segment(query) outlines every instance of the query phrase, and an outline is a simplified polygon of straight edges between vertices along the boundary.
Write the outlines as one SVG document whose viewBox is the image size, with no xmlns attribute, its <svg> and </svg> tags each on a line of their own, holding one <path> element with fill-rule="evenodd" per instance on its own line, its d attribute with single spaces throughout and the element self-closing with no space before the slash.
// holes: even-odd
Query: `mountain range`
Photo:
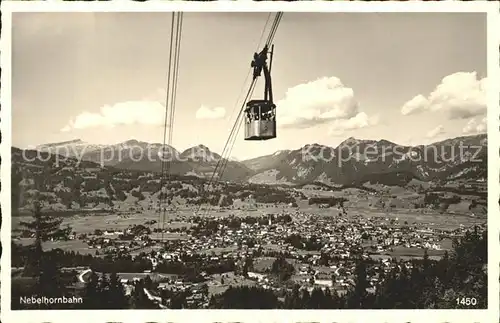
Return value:
<svg viewBox="0 0 500 323">
<path fill-rule="evenodd" d="M 448 139 L 427 145 L 409 146 L 401 145 L 385 140 L 362 140 L 350 137 L 336 147 L 314 144 L 307 145 L 295 150 L 282 150 L 270 155 L 239 161 L 230 158 L 227 162 L 222 179 L 228 181 L 246 181 L 263 184 L 291 184 L 317 182 L 332 184 L 355 184 L 367 182 L 400 185 L 414 179 L 425 181 L 441 181 L 468 180 L 485 181 L 487 177 L 487 138 L 485 134 Z M 99 164 L 103 166 L 121 169 L 160 172 L 162 168 L 160 156 L 169 159 L 169 172 L 178 175 L 191 175 L 199 177 L 210 177 L 222 157 L 203 145 L 198 145 L 181 152 L 173 147 L 159 143 L 149 143 L 136 140 L 130 140 L 113 145 L 94 145 L 78 140 L 40 145 L 36 150 Z"/>
</svg>

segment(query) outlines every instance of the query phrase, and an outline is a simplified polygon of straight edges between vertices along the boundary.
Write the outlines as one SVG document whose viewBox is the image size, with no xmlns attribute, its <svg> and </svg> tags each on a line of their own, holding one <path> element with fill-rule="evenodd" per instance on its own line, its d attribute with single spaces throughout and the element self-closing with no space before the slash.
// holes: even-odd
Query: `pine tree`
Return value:
<svg viewBox="0 0 500 323">
<path fill-rule="evenodd" d="M 217 308 L 217 303 L 216 299 L 214 295 L 211 295 L 209 303 L 209 308 L 213 309 L 216 308 Z"/>
<path fill-rule="evenodd" d="M 25 173 L 17 167 L 13 166 L 11 174 L 11 208 L 13 213 L 18 211 L 18 208 L 23 205 L 23 198 L 24 192 L 22 189 L 21 182 L 24 178 Z"/>
<path fill-rule="evenodd" d="M 397 277 L 398 271 L 397 267 L 394 267 L 385 277 L 385 281 L 381 284 L 377 290 L 376 294 L 376 298 L 375 307 L 377 308 L 386 309 L 395 308 L 396 301 L 399 297 L 399 293 Z"/>
<path fill-rule="evenodd" d="M 324 296 L 323 301 L 321 307 L 323 309 L 333 309 L 333 297 L 331 292 L 329 288 L 327 288 L 324 293 Z"/>
<path fill-rule="evenodd" d="M 478 302 L 476 308 L 486 308 L 487 304 L 487 272 L 486 268 L 487 260 L 487 232 L 479 233 L 477 227 L 472 232 L 468 231 L 462 238 L 454 241 L 454 252 L 451 258 L 453 264 L 454 276 L 452 280 L 452 287 L 455 292 L 455 298 L 460 297 L 470 297 L 467 295 L 474 295 Z"/>
<path fill-rule="evenodd" d="M 475 229 L 473 232 L 466 232 L 465 236 L 454 241 L 453 249 L 450 254 L 446 253 L 440 261 L 430 260 L 427 252 L 425 252 L 422 260 L 413 260 L 411 272 L 407 270 L 404 264 L 397 262 L 382 283 L 377 286 L 375 304 L 369 308 L 387 308 L 391 309 L 406 308 L 445 308 L 464 307 L 468 305 L 456 304 L 456 298 L 467 297 L 473 294 L 477 301 L 475 308 L 486 308 L 487 286 L 487 272 L 486 268 L 487 258 L 487 232 L 480 233 Z"/>
<path fill-rule="evenodd" d="M 294 272 L 294 266 L 287 262 L 285 256 L 281 253 L 275 260 L 272 265 L 271 268 L 271 273 L 277 276 L 279 280 L 283 282 L 287 280 L 291 277 Z"/>
<path fill-rule="evenodd" d="M 99 279 L 98 275 L 94 272 L 92 272 L 89 278 L 87 283 L 83 294 L 84 300 L 83 304 L 84 308 L 89 309 L 99 309 L 101 300 L 100 297 L 99 283 Z"/>
<path fill-rule="evenodd" d="M 367 293 L 366 289 L 370 286 L 369 285 L 367 278 L 366 263 L 361 259 L 356 266 L 355 275 L 355 286 L 349 298 L 350 308 L 357 309 L 361 309 L 366 308 Z"/>
<path fill-rule="evenodd" d="M 399 281 L 398 290 L 399 296 L 397 300 L 396 299 L 397 304 L 397 308 L 404 308 L 402 309 L 414 308 L 415 305 L 413 299 L 414 289 L 412 289 L 412 282 L 409 271 L 405 264 L 401 262 L 400 266 L 401 268 L 399 271 L 399 275 L 398 279 Z"/>
<path fill-rule="evenodd" d="M 442 258 L 438 263 L 435 270 L 436 270 L 436 275 L 439 280 L 439 288 L 438 292 L 442 294 L 444 294 L 446 290 L 446 289 L 450 287 L 451 279 L 451 278 L 453 274 L 453 269 L 451 265 L 450 267 L 450 260 L 449 255 L 447 251 L 445 251 L 445 253 Z"/>
<path fill-rule="evenodd" d="M 118 275 L 114 272 L 110 274 L 109 285 L 109 294 L 108 294 L 110 302 L 110 309 L 124 309 L 128 308 L 128 300 L 125 291 L 124 287 L 120 281 Z"/>
<path fill-rule="evenodd" d="M 103 309 L 107 309 L 111 308 L 111 304 L 112 300 L 110 297 L 109 293 L 110 289 L 110 282 L 106 273 L 104 271 L 99 281 L 97 299 L 99 300 L 98 303 L 98 308 Z"/>
<path fill-rule="evenodd" d="M 293 287 L 292 292 L 287 294 L 285 298 L 285 302 L 284 307 L 287 309 L 299 309 L 301 308 L 300 301 L 300 293 L 299 286 L 300 285 L 296 284 Z"/>
<path fill-rule="evenodd" d="M 302 289 L 301 298 L 301 300 L 300 305 L 302 309 L 307 309 L 309 304 L 310 296 L 310 295 L 307 289 Z"/>
<path fill-rule="evenodd" d="M 310 303 L 308 307 L 308 308 L 313 309 L 320 309 L 323 302 L 324 295 L 321 289 L 319 288 L 314 288 L 311 294 Z"/>
<path fill-rule="evenodd" d="M 149 275 L 145 277 L 143 282 L 144 284 L 144 288 L 148 289 L 152 289 L 153 285 L 153 282 L 150 276 Z"/>
<path fill-rule="evenodd" d="M 421 275 L 420 280 L 421 288 L 420 301 L 417 302 L 424 308 L 428 308 L 434 304 L 434 298 L 435 289 L 433 277 L 433 267 L 428 255 L 427 249 L 425 249 L 423 258 Z"/>
<path fill-rule="evenodd" d="M 61 275 L 59 261 L 55 258 L 53 254 L 45 254 L 42 258 L 41 265 L 41 273 L 40 277 L 39 284 L 41 290 L 45 296 L 56 297 L 66 294 L 65 292 L 66 288 L 65 283 L 61 278 Z"/>
<path fill-rule="evenodd" d="M 181 309 L 186 307 L 186 296 L 185 292 L 180 292 L 182 293 L 176 293 L 172 296 L 171 301 L 171 308 L 174 309 Z"/>
<path fill-rule="evenodd" d="M 248 277 L 248 272 L 253 270 L 253 258 L 250 256 L 248 256 L 245 260 L 243 265 L 242 274 L 244 277 Z"/>
<path fill-rule="evenodd" d="M 209 288 L 207 284 L 205 283 L 203 283 L 200 288 L 200 290 L 201 294 L 205 296 L 206 297 L 208 297 L 209 292 Z"/>
<path fill-rule="evenodd" d="M 143 280 L 141 280 L 135 283 L 131 301 L 132 301 L 132 307 L 135 309 L 153 309 L 157 308 L 153 301 L 149 300 L 147 296 L 144 291 L 145 286 Z"/>
<path fill-rule="evenodd" d="M 46 241 L 52 238 L 59 229 L 62 219 L 57 219 L 49 215 L 42 213 L 40 204 L 37 200 L 34 204 L 33 217 L 33 221 L 29 222 L 21 222 L 20 225 L 33 236 L 35 240 L 28 253 L 23 274 L 26 276 L 30 276 L 35 278 L 34 294 L 47 296 L 48 292 L 55 297 L 60 290 L 60 279 L 59 270 L 57 267 L 57 262 L 52 261 L 43 253 L 42 242 Z"/>
</svg>

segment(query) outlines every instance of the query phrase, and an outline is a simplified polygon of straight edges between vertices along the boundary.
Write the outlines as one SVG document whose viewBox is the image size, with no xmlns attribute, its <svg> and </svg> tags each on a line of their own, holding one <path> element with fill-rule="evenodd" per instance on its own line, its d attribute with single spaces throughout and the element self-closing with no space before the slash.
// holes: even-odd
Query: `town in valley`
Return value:
<svg viewBox="0 0 500 323">
<path fill-rule="evenodd" d="M 86 152 L 87 160 L 80 161 L 70 156 L 61 156 L 50 152 L 89 147 L 84 142 L 76 141 L 42 147 L 39 151 L 13 150 L 13 194 L 17 194 L 18 213 L 13 215 L 12 275 L 13 287 L 27 283 L 23 273 L 27 255 L 25 250 L 37 235 L 27 224 L 33 216 L 33 202 L 38 201 L 41 213 L 59 220 L 51 235 L 42 246 L 56 258 L 68 293 L 84 294 L 93 276 L 115 275 L 127 299 L 138 299 L 136 288 L 140 282 L 145 303 L 152 308 L 189 308 L 246 307 L 246 301 L 229 297 L 238 288 L 247 288 L 254 293 L 257 308 L 282 308 L 296 288 L 313 293 L 317 290 L 328 291 L 328 295 L 338 295 L 335 306 L 348 306 L 340 301 L 359 284 L 359 264 L 364 263 L 365 295 L 376 295 L 388 277 L 401 270 L 412 271 L 413 266 L 422 261 L 439 261 L 452 255 L 454 240 L 464 239 L 465 232 L 473 230 L 481 237 L 486 229 L 486 162 L 476 163 L 448 158 L 439 169 L 403 158 L 391 160 L 394 172 L 373 172 L 378 162 L 355 159 L 346 162 L 340 184 L 326 183 L 338 171 L 335 160 L 325 163 L 300 160 L 303 150 L 286 151 L 241 162 L 229 161 L 226 174 L 209 188 L 203 176 L 172 174 L 168 183 L 163 183 L 157 163 L 145 161 L 138 167 L 151 169 L 147 171 L 121 168 L 120 164 L 101 166 L 95 151 Z M 215 166 L 220 156 L 203 145 L 178 153 L 180 162 L 173 162 L 172 170 L 193 167 L 187 174 L 199 174 Z M 471 147 L 482 147 L 481 158 L 486 152 L 485 136 L 480 135 L 442 142 L 442 147 L 466 142 Z M 130 141 L 105 148 L 129 153 L 129 146 L 140 145 L 154 149 L 159 146 L 137 141 Z M 395 145 L 386 141 L 365 141 L 349 138 L 347 142 L 356 141 L 356 145 Z M 427 147 L 402 147 L 408 151 L 423 152 Z M 305 170 L 290 176 L 290 170 Z M 261 289 L 266 297 L 256 296 Z M 408 167 L 415 167 L 415 172 L 407 171 Z M 268 299 L 265 304 L 257 302 Z"/>
<path fill-rule="evenodd" d="M 487 218 L 488 174 L 486 13 L 281 12 L 17 12 L 12 14 L 11 243 L 11 310 L 194 309 L 487 309 L 488 281 Z"/>
</svg>

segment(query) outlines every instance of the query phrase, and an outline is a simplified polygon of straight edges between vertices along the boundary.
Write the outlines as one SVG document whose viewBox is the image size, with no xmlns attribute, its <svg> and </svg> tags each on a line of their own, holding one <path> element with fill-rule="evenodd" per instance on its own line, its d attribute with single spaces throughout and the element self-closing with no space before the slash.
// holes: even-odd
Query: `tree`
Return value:
<svg viewBox="0 0 500 323">
<path fill-rule="evenodd" d="M 249 256 L 245 258 L 242 270 L 242 275 L 246 277 L 248 277 L 248 272 L 253 270 L 253 258 L 250 256 Z"/>
<path fill-rule="evenodd" d="M 118 275 L 114 272 L 110 274 L 109 283 L 109 291 L 108 295 L 109 299 L 110 309 L 126 309 L 128 306 L 128 300 L 126 296 L 124 287 L 120 281 Z"/>
<path fill-rule="evenodd" d="M 479 233 L 478 228 L 476 227 L 471 231 L 467 231 L 463 237 L 459 239 L 455 239 L 453 243 L 453 253 L 450 258 L 451 266 L 453 270 L 453 276 L 450 287 L 454 292 L 454 300 L 458 297 L 470 297 L 467 295 L 475 295 L 478 305 L 474 308 L 486 308 L 487 304 L 487 272 L 486 268 L 487 262 L 487 232 Z M 466 306 L 458 305 L 460 308 Z"/>
<path fill-rule="evenodd" d="M 172 296 L 171 301 L 170 307 L 173 309 L 181 309 L 186 307 L 186 293 L 184 292 L 179 292 L 181 293 L 176 293 Z"/>
<path fill-rule="evenodd" d="M 301 296 L 301 308 L 303 309 L 307 309 L 309 305 L 310 299 L 310 295 L 307 289 L 302 289 Z"/>
<path fill-rule="evenodd" d="M 211 295 L 209 302 L 209 308 L 216 308 L 217 305 L 217 301 L 214 295 Z"/>
<path fill-rule="evenodd" d="M 374 308 L 388 308 L 392 309 L 411 308 L 454 308 L 471 307 L 466 305 L 457 304 L 456 299 L 473 295 L 477 301 L 475 309 L 486 308 L 487 288 L 487 232 L 479 233 L 477 227 L 472 231 L 467 231 L 463 237 L 454 240 L 452 252 L 444 254 L 442 259 L 438 261 L 429 259 L 428 253 L 424 252 L 423 260 L 412 260 L 410 272 L 404 263 L 397 263 L 384 279 L 382 283 L 378 285 Z"/>
<path fill-rule="evenodd" d="M 83 293 L 84 302 L 83 303 L 84 308 L 89 309 L 99 309 L 102 301 L 100 296 L 99 283 L 99 277 L 95 272 L 91 272 Z"/>
<path fill-rule="evenodd" d="M 23 203 L 23 197 L 24 191 L 23 191 L 20 183 L 24 179 L 25 175 L 23 171 L 22 171 L 17 167 L 13 166 L 12 168 L 11 177 L 11 208 L 13 213 L 18 211 L 18 209 Z"/>
<path fill-rule="evenodd" d="M 151 289 L 153 285 L 153 282 L 150 276 L 149 275 L 144 278 L 144 288 L 149 289 Z"/>
<path fill-rule="evenodd" d="M 281 281 L 285 281 L 289 279 L 291 277 L 295 270 L 293 265 L 287 262 L 285 256 L 281 253 L 275 260 L 272 265 L 271 268 L 271 273 L 275 274 Z"/>
<path fill-rule="evenodd" d="M 287 309 L 299 309 L 300 307 L 300 296 L 299 285 L 295 284 L 293 288 L 291 293 L 287 293 L 285 297 L 284 308 Z"/>
<path fill-rule="evenodd" d="M 234 287 L 230 286 L 226 291 L 221 294 L 217 295 L 211 299 L 210 304 L 211 308 L 238 309 L 271 309 L 278 308 L 279 302 L 276 296 L 272 291 L 259 287 L 238 286 Z"/>
<path fill-rule="evenodd" d="M 330 255 L 327 253 L 322 252 L 320 256 L 319 264 L 325 266 L 329 266 L 331 259 Z"/>
<path fill-rule="evenodd" d="M 324 295 L 323 291 L 319 288 L 314 288 L 311 294 L 310 301 L 308 308 L 313 309 L 321 309 L 323 302 L 324 304 L 323 298 L 324 300 Z"/>
<path fill-rule="evenodd" d="M 110 282 L 107 273 L 104 272 L 100 278 L 98 288 L 98 294 L 97 298 L 99 301 L 98 308 L 105 309 L 106 309 L 110 308 L 112 300 L 110 298 L 109 292 Z"/>
<path fill-rule="evenodd" d="M 62 219 L 58 219 L 46 214 L 42 213 L 40 204 L 37 200 L 34 204 L 33 219 L 31 222 L 21 222 L 20 224 L 29 234 L 35 238 L 33 245 L 30 246 L 27 255 L 23 275 L 28 276 L 35 277 L 35 284 L 33 292 L 37 295 L 47 296 L 47 293 L 56 294 L 60 291 L 59 273 L 56 263 L 45 257 L 42 246 L 42 242 L 46 241 L 57 235 Z"/>
<path fill-rule="evenodd" d="M 135 309 L 154 309 L 158 307 L 154 304 L 154 302 L 149 299 L 148 298 L 144 291 L 145 285 L 144 287 L 144 282 L 145 281 L 141 280 L 137 282 L 136 281 L 132 294 L 132 307 Z"/>
<path fill-rule="evenodd" d="M 360 309 L 366 308 L 367 294 L 366 290 L 369 286 L 368 282 L 367 277 L 366 265 L 364 260 L 360 260 L 356 266 L 355 275 L 355 285 L 354 289 L 349 298 L 349 308 Z"/>
<path fill-rule="evenodd" d="M 66 282 L 62 280 L 61 274 L 57 257 L 53 254 L 44 253 L 41 263 L 41 273 L 39 281 L 40 290 L 43 292 L 43 295 L 53 297 L 57 297 L 65 294 L 65 288 Z"/>
<path fill-rule="evenodd" d="M 422 266 L 420 272 L 422 272 L 418 275 L 421 281 L 420 286 L 416 287 L 420 290 L 420 298 L 417 303 L 423 304 L 423 308 L 429 308 L 434 302 L 434 298 L 435 289 L 433 277 L 433 265 L 429 258 L 427 249 L 425 248 L 422 262 Z M 418 274 L 418 270 L 414 272 Z"/>
<path fill-rule="evenodd" d="M 208 297 L 209 292 L 209 288 L 207 284 L 205 283 L 203 283 L 200 288 L 200 293 L 206 297 Z"/>
</svg>

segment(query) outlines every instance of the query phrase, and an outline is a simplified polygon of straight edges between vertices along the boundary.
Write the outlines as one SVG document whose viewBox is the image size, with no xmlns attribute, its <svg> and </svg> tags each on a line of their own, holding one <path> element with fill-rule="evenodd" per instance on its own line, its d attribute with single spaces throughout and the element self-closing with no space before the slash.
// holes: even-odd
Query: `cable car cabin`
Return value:
<svg viewBox="0 0 500 323">
<path fill-rule="evenodd" d="M 245 140 L 267 140 L 276 138 L 276 106 L 271 102 L 267 100 L 251 100 L 246 104 L 245 115 Z"/>
<path fill-rule="evenodd" d="M 253 68 L 253 76 L 254 82 L 264 71 L 265 82 L 264 99 L 260 100 L 251 100 L 246 103 L 245 114 L 245 140 L 267 140 L 276 138 L 276 106 L 273 102 L 273 97 L 270 68 L 272 60 L 273 47 L 270 52 L 267 44 L 262 51 L 254 54 L 254 59 L 251 64 Z M 271 53 L 271 61 L 269 67 L 267 63 L 267 55 Z"/>
</svg>

